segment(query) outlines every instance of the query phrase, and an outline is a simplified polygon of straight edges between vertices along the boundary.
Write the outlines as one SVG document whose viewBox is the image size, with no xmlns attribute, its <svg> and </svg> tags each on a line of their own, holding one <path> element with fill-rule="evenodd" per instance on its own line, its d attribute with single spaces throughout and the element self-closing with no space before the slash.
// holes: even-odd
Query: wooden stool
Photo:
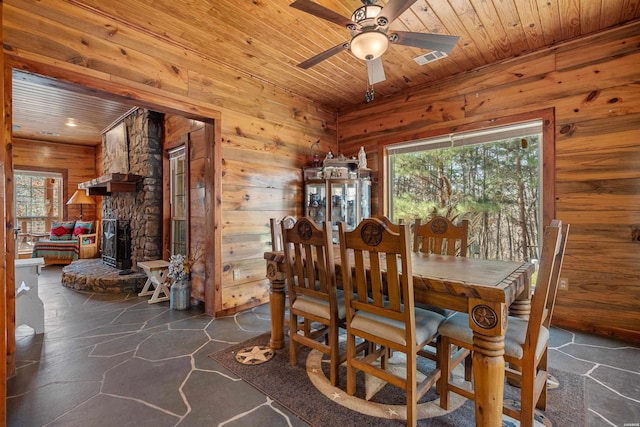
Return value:
<svg viewBox="0 0 640 427">
<path fill-rule="evenodd" d="M 169 288 L 169 279 L 167 278 L 169 262 L 164 260 L 157 260 L 153 261 L 138 262 L 137 266 L 143 269 L 147 276 L 147 280 L 142 290 L 137 296 L 143 296 L 152 295 L 148 303 L 150 304 L 165 301 L 169 301 L 170 297 Z M 150 290 L 151 286 L 155 286 L 155 290 Z M 164 294 L 164 296 L 160 296 L 160 292 Z"/>
</svg>

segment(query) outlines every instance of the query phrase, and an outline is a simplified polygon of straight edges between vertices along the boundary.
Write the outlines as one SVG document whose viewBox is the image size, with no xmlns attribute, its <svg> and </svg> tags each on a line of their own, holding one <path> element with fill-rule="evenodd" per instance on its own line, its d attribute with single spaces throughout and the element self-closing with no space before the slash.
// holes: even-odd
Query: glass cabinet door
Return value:
<svg viewBox="0 0 640 427">
<path fill-rule="evenodd" d="M 315 182 L 311 181 L 306 183 L 305 194 L 306 194 L 305 207 L 305 216 L 312 218 L 319 227 L 322 227 L 322 223 L 326 220 L 326 185 L 324 180 Z"/>
<path fill-rule="evenodd" d="M 330 214 L 331 224 L 334 236 L 334 242 L 337 243 L 338 222 L 343 221 L 347 223 L 348 230 L 352 230 L 358 225 L 358 207 L 357 203 L 359 199 L 358 194 L 358 180 L 332 180 L 330 183 Z"/>
<path fill-rule="evenodd" d="M 324 221 L 329 222 L 333 235 L 333 242 L 338 244 L 338 222 L 342 221 L 346 223 L 348 231 L 355 229 L 362 219 L 370 217 L 371 211 L 370 201 L 371 197 L 371 181 L 367 172 L 366 176 L 361 176 L 359 171 L 357 178 L 330 174 L 326 171 L 319 168 L 304 168 L 304 174 L 305 186 L 304 215 L 311 218 L 321 228 Z"/>
<path fill-rule="evenodd" d="M 357 220 L 357 224 L 363 219 L 371 217 L 371 208 L 370 204 L 371 196 L 371 180 L 362 180 L 360 188 L 360 208 L 359 210 L 360 216 Z"/>
<path fill-rule="evenodd" d="M 332 216 L 331 214 L 332 225 L 336 225 L 340 221 L 346 222 L 348 230 L 352 230 L 358 225 L 358 217 L 357 213 L 358 209 L 357 203 L 359 199 L 358 196 L 358 181 L 354 180 L 332 183 L 331 182 L 332 211 Z"/>
</svg>

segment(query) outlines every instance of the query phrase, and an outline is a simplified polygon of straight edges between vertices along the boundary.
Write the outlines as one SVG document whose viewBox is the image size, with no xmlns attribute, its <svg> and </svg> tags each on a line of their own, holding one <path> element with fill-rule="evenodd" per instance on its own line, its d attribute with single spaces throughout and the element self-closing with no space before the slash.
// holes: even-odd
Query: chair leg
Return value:
<svg viewBox="0 0 640 427">
<path fill-rule="evenodd" d="M 534 400 L 535 368 L 529 365 L 525 364 L 522 367 L 522 377 L 520 395 L 520 427 L 533 427 L 534 421 L 534 410 L 535 404 Z"/>
<path fill-rule="evenodd" d="M 464 375 L 465 381 L 472 381 L 472 354 L 470 351 L 469 353 L 466 357 L 464 363 Z"/>
<path fill-rule="evenodd" d="M 296 315 L 290 313 L 290 320 L 289 331 L 290 337 L 289 341 L 290 353 L 290 365 L 294 367 L 297 363 L 297 342 L 294 338 L 294 335 L 296 335 L 298 330 L 298 320 Z"/>
<path fill-rule="evenodd" d="M 448 400 L 449 394 L 448 385 L 451 375 L 450 369 L 451 361 L 451 345 L 447 337 L 441 337 L 441 353 L 440 362 L 441 376 L 437 383 L 438 392 L 440 396 L 440 407 L 448 411 Z"/>
<path fill-rule="evenodd" d="M 338 327 L 336 324 L 332 324 L 330 327 L 329 333 L 326 335 L 330 349 L 330 380 L 332 385 L 337 387 L 338 383 L 338 379 L 339 357 L 340 357 L 339 350 L 339 344 Z"/>
<path fill-rule="evenodd" d="M 381 357 L 381 369 L 386 370 L 388 369 L 388 361 L 390 357 L 391 350 L 388 348 L 383 348 L 384 351 Z"/>
<path fill-rule="evenodd" d="M 352 362 L 356 355 L 356 337 L 347 331 L 347 394 L 353 396 L 356 390 L 356 376 L 357 370 L 353 367 Z"/>
<path fill-rule="evenodd" d="M 536 408 L 541 409 L 539 410 L 546 411 L 547 395 L 547 388 L 546 383 L 544 387 L 543 387 L 536 403 Z M 538 369 L 542 369 L 548 373 L 547 358 L 548 353 L 546 349 L 541 357 L 538 367 Z M 545 382 L 548 381 L 548 375 L 547 373 L 547 378 Z"/>
<path fill-rule="evenodd" d="M 417 357 L 415 352 L 411 352 L 405 356 L 407 357 L 406 366 L 407 373 L 406 376 L 406 389 L 407 422 L 406 426 L 416 426 L 417 422 L 417 375 L 416 371 L 417 361 Z"/>
</svg>

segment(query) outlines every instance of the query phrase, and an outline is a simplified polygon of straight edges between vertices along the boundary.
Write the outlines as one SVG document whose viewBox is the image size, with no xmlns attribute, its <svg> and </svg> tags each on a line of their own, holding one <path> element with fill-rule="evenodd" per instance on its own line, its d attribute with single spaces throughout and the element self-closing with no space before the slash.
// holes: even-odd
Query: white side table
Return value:
<svg viewBox="0 0 640 427">
<path fill-rule="evenodd" d="M 27 259 L 19 259 L 15 260 L 15 326 L 26 325 L 34 329 L 36 334 L 44 333 L 44 305 L 38 294 L 38 277 L 40 272 L 40 268 L 44 265 L 44 258 L 31 258 Z"/>
<path fill-rule="evenodd" d="M 170 300 L 168 272 L 169 262 L 164 260 L 151 261 L 137 262 L 137 266 L 143 270 L 147 276 L 147 280 L 142 290 L 137 296 L 143 296 L 152 295 L 148 302 L 149 304 L 166 301 Z M 164 296 L 160 296 L 161 292 Z"/>
</svg>

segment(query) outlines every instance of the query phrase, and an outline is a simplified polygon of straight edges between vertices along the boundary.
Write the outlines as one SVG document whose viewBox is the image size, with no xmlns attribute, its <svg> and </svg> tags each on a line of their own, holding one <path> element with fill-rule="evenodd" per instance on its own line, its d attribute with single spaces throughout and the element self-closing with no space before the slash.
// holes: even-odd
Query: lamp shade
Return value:
<svg viewBox="0 0 640 427">
<path fill-rule="evenodd" d="M 376 31 L 365 31 L 355 36 L 351 42 L 350 48 L 353 55 L 362 60 L 373 60 L 378 58 L 387 50 L 389 42 L 388 38 L 384 33 Z"/>
<path fill-rule="evenodd" d="M 69 205 L 75 205 L 94 204 L 96 203 L 94 199 L 86 195 L 86 190 L 76 190 L 69 200 L 66 204 Z"/>
</svg>

